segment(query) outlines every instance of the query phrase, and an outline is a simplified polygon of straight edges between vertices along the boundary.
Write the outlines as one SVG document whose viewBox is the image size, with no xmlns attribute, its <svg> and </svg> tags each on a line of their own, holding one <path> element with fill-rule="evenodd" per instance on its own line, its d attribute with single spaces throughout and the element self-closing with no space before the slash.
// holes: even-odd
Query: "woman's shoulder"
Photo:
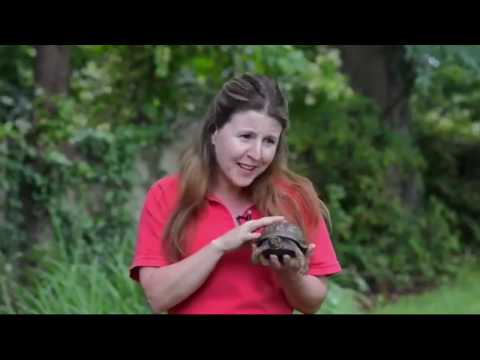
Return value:
<svg viewBox="0 0 480 360">
<path fill-rule="evenodd" d="M 165 194 L 163 195 L 169 196 L 173 196 L 177 194 L 179 186 L 180 180 L 179 174 L 170 174 L 172 175 L 167 175 L 161 178 L 154 182 L 149 191 L 156 193 L 161 192 Z"/>
</svg>

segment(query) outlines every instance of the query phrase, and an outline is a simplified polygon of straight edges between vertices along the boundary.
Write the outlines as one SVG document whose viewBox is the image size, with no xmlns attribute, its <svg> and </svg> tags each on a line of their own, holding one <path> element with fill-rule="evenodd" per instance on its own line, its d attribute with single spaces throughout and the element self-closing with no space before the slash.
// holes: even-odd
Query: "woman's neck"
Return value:
<svg viewBox="0 0 480 360">
<path fill-rule="evenodd" d="M 211 187 L 208 191 L 220 199 L 228 203 L 242 204 L 251 202 L 251 197 L 249 192 L 247 189 L 243 188 L 236 187 L 230 184 L 227 184 L 221 181 L 216 181 Z"/>
</svg>

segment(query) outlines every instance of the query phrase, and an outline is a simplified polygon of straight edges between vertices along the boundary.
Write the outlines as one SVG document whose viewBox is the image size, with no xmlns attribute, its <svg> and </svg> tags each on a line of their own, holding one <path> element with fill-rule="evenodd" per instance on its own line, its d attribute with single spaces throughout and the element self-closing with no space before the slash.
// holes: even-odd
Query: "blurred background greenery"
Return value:
<svg viewBox="0 0 480 360">
<path fill-rule="evenodd" d="M 245 71 L 277 77 L 290 100 L 291 126 L 289 131 L 290 163 L 295 170 L 310 178 L 331 210 L 333 226 L 330 232 L 345 272 L 332 279 L 329 295 L 320 314 L 411 313 L 479 313 L 480 269 L 475 260 L 480 244 L 480 46 L 406 45 L 356 46 L 164 45 L 0 45 L 0 313 L 59 314 L 150 314 L 139 287 L 129 279 L 127 270 L 132 257 L 138 214 L 147 188 L 158 178 L 176 169 L 175 156 L 198 124 L 211 98 L 225 80 Z"/>
</svg>

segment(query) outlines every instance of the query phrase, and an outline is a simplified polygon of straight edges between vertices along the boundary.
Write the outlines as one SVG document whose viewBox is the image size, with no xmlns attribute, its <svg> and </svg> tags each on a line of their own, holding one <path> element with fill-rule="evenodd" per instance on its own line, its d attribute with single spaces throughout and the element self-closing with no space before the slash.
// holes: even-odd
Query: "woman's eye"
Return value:
<svg viewBox="0 0 480 360">
<path fill-rule="evenodd" d="M 272 144 L 272 145 L 276 143 L 277 142 L 273 139 L 270 138 L 266 139 L 267 143 Z"/>
<path fill-rule="evenodd" d="M 243 134 L 241 135 L 240 136 L 240 137 L 246 139 L 250 139 L 251 138 L 251 134 Z"/>
</svg>

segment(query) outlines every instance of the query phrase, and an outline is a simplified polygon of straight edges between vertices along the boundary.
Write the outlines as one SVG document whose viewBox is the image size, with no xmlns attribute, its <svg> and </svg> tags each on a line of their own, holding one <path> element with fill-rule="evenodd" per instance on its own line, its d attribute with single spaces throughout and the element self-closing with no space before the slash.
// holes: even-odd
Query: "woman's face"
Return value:
<svg viewBox="0 0 480 360">
<path fill-rule="evenodd" d="M 217 185 L 231 189 L 248 187 L 253 181 L 265 171 L 274 159 L 278 146 L 282 130 L 282 126 L 277 120 L 266 115 L 255 111 L 247 111 L 234 114 L 228 123 L 222 128 L 214 133 L 211 140 L 214 146 L 216 158 L 220 170 L 217 179 Z"/>
</svg>

